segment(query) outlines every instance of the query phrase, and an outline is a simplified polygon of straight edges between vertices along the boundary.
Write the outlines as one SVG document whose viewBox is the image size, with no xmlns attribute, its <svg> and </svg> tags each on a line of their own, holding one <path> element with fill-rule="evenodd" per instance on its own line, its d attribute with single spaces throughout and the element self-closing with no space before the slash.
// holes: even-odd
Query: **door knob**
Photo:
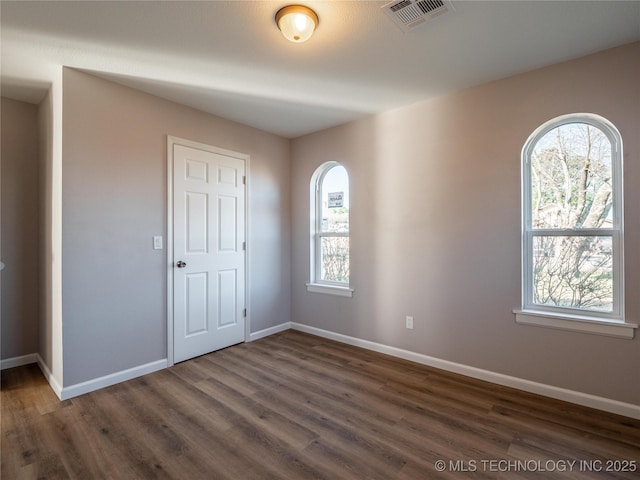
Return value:
<svg viewBox="0 0 640 480">
<path fill-rule="evenodd" d="M 178 268 L 182 268 L 186 267 L 187 264 L 183 261 L 178 261 L 176 264 L 176 265 Z"/>
</svg>

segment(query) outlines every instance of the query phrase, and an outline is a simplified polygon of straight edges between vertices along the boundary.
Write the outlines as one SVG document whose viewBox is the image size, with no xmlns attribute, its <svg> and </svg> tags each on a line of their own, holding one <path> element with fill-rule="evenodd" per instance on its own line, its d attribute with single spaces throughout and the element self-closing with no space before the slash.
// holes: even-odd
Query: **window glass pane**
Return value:
<svg viewBox="0 0 640 480">
<path fill-rule="evenodd" d="M 321 229 L 322 232 L 349 232 L 349 188 L 348 175 L 344 167 L 340 166 L 335 166 L 328 171 L 324 177 L 321 187 L 321 200 L 322 204 L 321 209 L 322 218 Z"/>
<path fill-rule="evenodd" d="M 337 237 L 325 236 L 321 238 L 321 280 L 334 282 L 349 283 L 349 237 Z"/>
<path fill-rule="evenodd" d="M 613 312 L 613 287 L 612 236 L 533 236 L 533 302 L 540 305 L 580 309 L 601 312 Z"/>
<path fill-rule="evenodd" d="M 612 146 L 609 140 L 601 130 L 591 125 L 583 123 L 569 123 L 552 129 L 537 142 L 531 154 L 531 216 L 533 228 L 612 228 L 612 168 L 611 164 Z"/>
</svg>

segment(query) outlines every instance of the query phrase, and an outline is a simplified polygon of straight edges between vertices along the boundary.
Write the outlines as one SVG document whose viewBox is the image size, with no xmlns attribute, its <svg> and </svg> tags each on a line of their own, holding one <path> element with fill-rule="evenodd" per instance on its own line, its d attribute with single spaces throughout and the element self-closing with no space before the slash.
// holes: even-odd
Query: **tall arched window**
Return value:
<svg viewBox="0 0 640 480">
<path fill-rule="evenodd" d="M 328 293 L 346 296 L 351 296 L 352 292 L 350 288 L 349 225 L 350 208 L 349 177 L 345 168 L 337 162 L 328 162 L 318 167 L 311 180 L 310 190 L 311 212 L 310 281 L 307 285 L 308 290 L 321 293 Z"/>
<path fill-rule="evenodd" d="M 522 190 L 523 242 L 522 253 L 523 279 L 522 310 L 517 318 L 520 323 L 530 323 L 588 331 L 595 325 L 595 332 L 623 336 L 633 335 L 633 330 L 629 328 L 622 331 L 610 326 L 620 324 L 629 327 L 634 325 L 624 324 L 623 251 L 622 140 L 617 129 L 607 119 L 591 114 L 572 114 L 556 118 L 539 127 L 528 139 L 522 151 Z"/>
</svg>

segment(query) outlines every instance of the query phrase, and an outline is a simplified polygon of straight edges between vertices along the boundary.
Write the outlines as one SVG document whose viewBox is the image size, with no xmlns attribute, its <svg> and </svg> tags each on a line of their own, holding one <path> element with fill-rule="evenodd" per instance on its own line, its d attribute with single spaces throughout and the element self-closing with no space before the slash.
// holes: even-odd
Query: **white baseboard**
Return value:
<svg viewBox="0 0 640 480">
<path fill-rule="evenodd" d="M 118 372 L 84 382 L 62 388 L 59 396 L 61 400 L 65 400 L 71 398 L 103 388 L 166 368 L 168 364 L 167 359 L 163 359 Z"/>
<path fill-rule="evenodd" d="M 606 398 L 531 381 L 437 358 L 349 336 L 293 322 L 291 328 L 296 330 L 393 356 L 436 368 L 497 384 L 564 401 L 633 418 L 640 419 L 640 406 Z"/>
<path fill-rule="evenodd" d="M 37 356 L 36 352 L 31 354 L 24 355 L 22 356 L 9 358 L 0 360 L 0 370 L 17 367 L 30 364 L 37 362 Z"/>
<path fill-rule="evenodd" d="M 250 342 L 284 331 L 291 329 L 291 322 L 286 322 L 281 324 L 261 330 L 250 334 L 249 339 Z"/>
<path fill-rule="evenodd" d="M 62 394 L 62 388 L 59 382 L 52 373 L 45 362 L 39 354 L 37 354 L 37 362 L 40 369 L 43 374 L 47 380 L 50 386 L 56 395 L 60 400 L 63 400 L 61 396 Z"/>
<path fill-rule="evenodd" d="M 293 322 L 284 323 L 250 334 L 249 342 L 290 329 L 296 330 L 355 346 L 386 354 L 436 368 L 497 384 L 518 389 L 532 393 L 633 418 L 640 419 L 640 406 L 619 401 L 527 380 L 429 356 L 394 347 Z M 62 388 L 39 354 L 31 354 L 1 361 L 1 368 L 5 369 L 37 362 L 45 377 L 58 397 L 64 400 L 160 370 L 168 367 L 167 358 L 67 387 Z"/>
</svg>

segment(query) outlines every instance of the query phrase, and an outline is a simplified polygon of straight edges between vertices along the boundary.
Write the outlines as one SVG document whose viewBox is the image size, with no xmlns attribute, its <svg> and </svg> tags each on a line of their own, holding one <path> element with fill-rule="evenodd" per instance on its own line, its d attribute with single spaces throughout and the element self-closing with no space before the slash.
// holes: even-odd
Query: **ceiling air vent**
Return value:
<svg viewBox="0 0 640 480">
<path fill-rule="evenodd" d="M 409 31 L 440 15 L 453 10 L 451 3 L 445 0 L 396 0 L 382 7 L 387 15 L 405 32 Z"/>
</svg>

